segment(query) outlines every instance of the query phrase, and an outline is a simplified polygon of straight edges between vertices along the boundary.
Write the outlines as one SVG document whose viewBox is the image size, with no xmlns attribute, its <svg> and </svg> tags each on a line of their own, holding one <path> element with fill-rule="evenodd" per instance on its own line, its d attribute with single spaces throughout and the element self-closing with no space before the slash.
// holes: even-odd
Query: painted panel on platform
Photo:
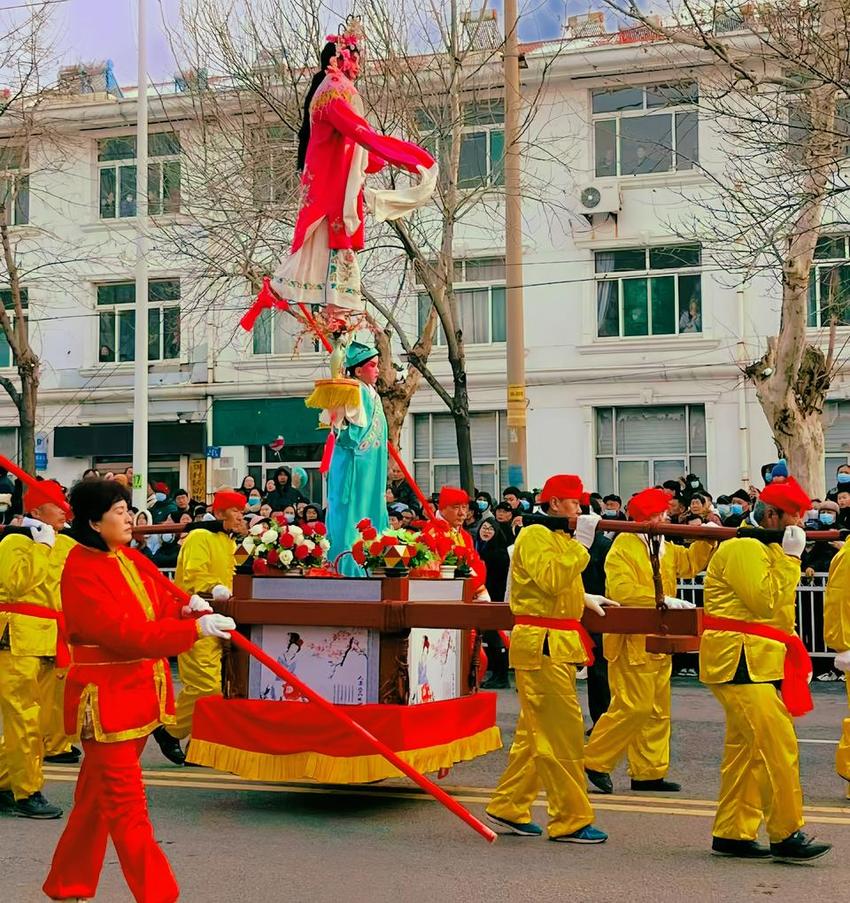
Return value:
<svg viewBox="0 0 850 903">
<path fill-rule="evenodd" d="M 412 628 L 409 637 L 408 668 L 410 693 L 409 700 L 410 705 L 456 698 L 460 695 L 461 679 L 461 663 L 460 646 L 462 631 L 449 629 Z"/>
</svg>

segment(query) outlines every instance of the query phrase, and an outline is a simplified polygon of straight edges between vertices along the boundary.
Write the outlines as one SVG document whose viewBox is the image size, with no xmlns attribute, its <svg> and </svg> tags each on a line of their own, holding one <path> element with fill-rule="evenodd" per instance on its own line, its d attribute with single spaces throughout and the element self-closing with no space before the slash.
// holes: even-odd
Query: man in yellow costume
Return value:
<svg viewBox="0 0 850 903">
<path fill-rule="evenodd" d="M 631 790 L 679 792 L 680 784 L 666 780 L 670 758 L 671 656 L 646 652 L 646 635 L 605 635 L 604 652 L 609 664 L 610 706 L 595 725 L 585 751 L 585 768 L 589 780 L 603 793 L 613 793 L 613 785 L 610 774 L 625 753 L 628 757 Z M 605 560 L 606 596 L 622 605 L 656 607 L 656 597 L 648 538 L 642 534 L 622 534 L 615 538 Z M 699 540 L 687 548 L 660 540 L 659 558 L 665 601 L 669 608 L 695 607 L 675 597 L 678 579 L 693 577 L 705 567 L 715 546 Z M 628 514 L 633 521 L 659 523 L 666 518 L 669 497 L 664 490 L 651 488 L 634 495 L 628 504 Z"/>
<path fill-rule="evenodd" d="M 549 840 L 585 844 L 604 843 L 608 835 L 593 826 L 593 810 L 589 802 L 583 771 L 583 717 L 576 693 L 576 669 L 592 660 L 592 642 L 579 621 L 586 605 L 604 614 L 601 597 L 585 596 L 581 575 L 589 560 L 588 550 L 600 518 L 596 515 L 579 515 L 584 492 L 579 477 L 561 474 L 548 479 L 539 497 L 551 516 L 578 517 L 575 536 L 537 524 L 526 527 L 518 535 L 512 560 L 510 602 L 515 621 L 510 648 L 510 664 L 515 670 L 520 703 L 520 714 L 506 769 L 485 814 L 490 822 L 519 836 L 540 836 L 543 829 L 531 820 L 531 807 L 542 785 L 547 794 Z"/>
<path fill-rule="evenodd" d="M 190 594 L 210 593 L 215 602 L 226 602 L 232 594 L 237 544 L 234 538 L 246 532 L 244 517 L 245 497 L 237 492 L 222 489 L 214 494 L 212 509 L 216 520 L 199 522 L 190 526 L 187 537 L 180 549 L 175 576 L 176 585 Z M 221 668 L 222 648 L 221 641 L 215 637 L 208 637 L 197 641 L 190 650 L 178 656 L 178 667 L 182 688 L 176 701 L 176 725 L 157 727 L 153 735 L 165 757 L 175 764 L 185 764 L 185 754 L 178 742 L 190 734 L 195 703 L 200 698 L 221 693 Z"/>
<path fill-rule="evenodd" d="M 0 807 L 21 817 L 50 820 L 62 816 L 61 808 L 50 803 L 41 792 L 44 785 L 43 764 L 46 752 L 71 752 L 70 742 L 64 733 L 62 699 L 66 668 L 57 669 L 57 652 L 65 647 L 58 631 L 57 616 L 61 611 L 60 582 L 63 566 L 75 542 L 62 532 L 69 508 L 61 487 L 51 480 L 35 482 L 24 494 L 25 517 L 20 528 L 5 528 L 0 545 L 0 710 L 3 720 L 3 749 L 0 758 Z"/>
<path fill-rule="evenodd" d="M 762 492 L 753 516 L 760 527 L 777 531 L 776 537 L 739 537 L 722 544 L 709 565 L 705 581 L 705 611 L 700 653 L 700 678 L 720 701 L 726 715 L 726 733 L 718 803 L 713 829 L 712 851 L 717 855 L 748 859 L 772 859 L 785 862 L 807 862 L 825 855 L 832 845 L 816 842 L 800 830 L 804 824 L 798 748 L 792 717 L 812 710 L 808 682 L 812 668 L 804 646 L 794 632 L 797 587 L 800 577 L 800 558 L 807 541 L 800 524 L 805 511 L 811 507 L 809 498 L 792 477 L 772 481 Z M 765 820 L 771 847 L 761 846 L 756 840 L 761 822 Z M 781 680 L 782 694 L 776 688 Z"/>
<path fill-rule="evenodd" d="M 824 611 L 824 638 L 828 647 L 836 651 L 833 667 L 846 673 L 850 670 L 850 558 L 848 558 L 848 548 L 846 544 L 832 560 L 825 590 Z M 842 727 L 842 734 L 836 753 L 835 767 L 838 775 L 850 783 L 850 718 L 845 718 Z M 850 786 L 848 786 L 846 798 L 850 799 Z M 850 700 L 850 685 L 847 685 L 847 693 Z"/>
</svg>

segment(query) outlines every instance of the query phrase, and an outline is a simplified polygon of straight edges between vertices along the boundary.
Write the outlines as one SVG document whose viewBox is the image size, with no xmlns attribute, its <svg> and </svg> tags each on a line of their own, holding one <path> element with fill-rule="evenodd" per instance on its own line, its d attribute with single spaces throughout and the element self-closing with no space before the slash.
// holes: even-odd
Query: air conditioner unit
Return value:
<svg viewBox="0 0 850 903">
<path fill-rule="evenodd" d="M 594 214 L 616 214 L 620 212 L 622 205 L 621 195 L 618 186 L 597 186 L 591 185 L 584 188 L 580 193 L 578 211 L 588 217 Z"/>
</svg>

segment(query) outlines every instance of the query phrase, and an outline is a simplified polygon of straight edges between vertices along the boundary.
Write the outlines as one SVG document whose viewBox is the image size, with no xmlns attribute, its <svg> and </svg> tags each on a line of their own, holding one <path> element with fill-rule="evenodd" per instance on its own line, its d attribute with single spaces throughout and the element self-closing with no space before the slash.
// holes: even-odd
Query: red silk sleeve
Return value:
<svg viewBox="0 0 850 903">
<path fill-rule="evenodd" d="M 386 166 L 386 161 L 374 154 L 369 152 L 368 162 L 366 170 L 366 174 L 374 174 L 379 172 Z"/>
<path fill-rule="evenodd" d="M 418 165 L 429 169 L 435 161 L 429 153 L 417 145 L 391 136 L 385 136 L 374 131 L 367 121 L 358 115 L 346 100 L 335 99 L 322 108 L 321 114 L 338 131 L 370 152 L 370 166 L 374 156 L 416 174 Z"/>
</svg>

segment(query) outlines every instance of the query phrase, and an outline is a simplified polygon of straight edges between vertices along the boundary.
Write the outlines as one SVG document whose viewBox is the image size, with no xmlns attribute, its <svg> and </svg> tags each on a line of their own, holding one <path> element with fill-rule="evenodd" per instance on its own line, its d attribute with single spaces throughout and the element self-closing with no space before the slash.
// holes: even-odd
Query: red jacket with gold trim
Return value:
<svg viewBox="0 0 850 903">
<path fill-rule="evenodd" d="M 72 662 L 66 681 L 65 700 L 65 729 L 69 735 L 78 736 L 89 711 L 93 738 L 102 742 L 116 742 L 145 736 L 161 723 L 174 723 L 174 698 L 168 663 L 165 658 L 188 650 L 199 636 L 195 620 L 180 620 L 180 604 L 154 581 L 153 564 L 132 548 L 109 553 L 78 544 L 68 555 L 61 581 L 63 608 Z"/>
</svg>

